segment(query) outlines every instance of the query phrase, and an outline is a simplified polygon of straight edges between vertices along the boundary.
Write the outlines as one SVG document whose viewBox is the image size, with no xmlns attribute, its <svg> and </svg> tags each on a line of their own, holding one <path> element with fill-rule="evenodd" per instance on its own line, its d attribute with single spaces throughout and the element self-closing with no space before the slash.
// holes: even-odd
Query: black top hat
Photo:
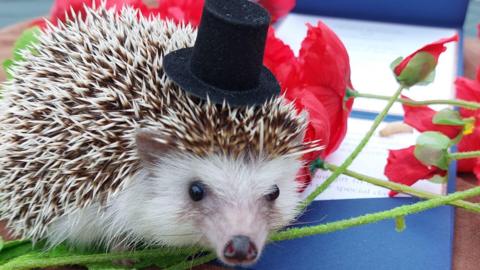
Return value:
<svg viewBox="0 0 480 270">
<path fill-rule="evenodd" d="M 193 95 L 203 99 L 209 98 L 215 103 L 221 103 L 226 102 L 234 106 L 259 104 L 280 93 L 280 86 L 271 72 L 262 64 L 267 33 L 270 20 L 268 12 L 257 4 L 244 0 L 206 0 L 203 10 L 202 18 L 194 47 L 177 50 L 166 55 L 163 62 L 166 74 L 183 89 Z"/>
</svg>

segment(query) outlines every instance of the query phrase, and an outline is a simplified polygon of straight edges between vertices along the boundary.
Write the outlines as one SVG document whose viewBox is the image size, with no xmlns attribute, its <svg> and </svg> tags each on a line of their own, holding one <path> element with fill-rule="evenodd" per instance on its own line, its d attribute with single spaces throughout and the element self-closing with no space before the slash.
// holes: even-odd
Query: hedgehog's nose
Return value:
<svg viewBox="0 0 480 270">
<path fill-rule="evenodd" d="M 258 253 L 255 244 L 251 241 L 249 237 L 241 235 L 237 235 L 232 238 L 226 245 L 224 251 L 224 255 L 227 260 L 228 261 L 235 264 L 244 263 L 248 263 L 253 262 L 256 258 Z"/>
</svg>

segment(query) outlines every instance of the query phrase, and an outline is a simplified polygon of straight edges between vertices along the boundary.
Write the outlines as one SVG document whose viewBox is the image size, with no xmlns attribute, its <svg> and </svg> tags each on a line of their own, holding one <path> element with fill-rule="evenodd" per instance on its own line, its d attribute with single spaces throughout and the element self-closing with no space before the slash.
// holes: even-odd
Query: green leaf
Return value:
<svg viewBox="0 0 480 270">
<path fill-rule="evenodd" d="M 164 268 L 172 266 L 187 261 L 187 256 L 183 255 L 174 255 L 170 256 L 165 256 L 153 258 L 145 258 L 135 263 L 133 269 L 132 267 L 124 266 L 119 263 L 113 262 L 98 263 L 92 264 L 87 265 L 89 270 L 111 270 L 134 269 L 141 269 L 149 267 L 155 267 Z"/>
<path fill-rule="evenodd" d="M 434 70 L 436 66 L 436 61 L 435 57 L 431 54 L 426 52 L 418 52 L 413 56 L 402 71 L 396 78 L 398 82 L 407 87 L 410 87 L 421 82 L 425 84 L 427 83 L 427 79 L 431 74 Z"/>
<path fill-rule="evenodd" d="M 429 131 L 421 134 L 417 139 L 415 148 L 414 153 L 415 157 L 426 166 L 430 166 L 432 165 L 444 170 L 448 169 L 448 149 L 450 146 L 451 139 L 439 132 L 433 132 Z"/>
<path fill-rule="evenodd" d="M 404 57 L 399 57 L 395 59 L 390 65 L 391 70 L 394 71 L 395 68 L 402 62 L 403 58 Z"/>
<path fill-rule="evenodd" d="M 13 64 L 14 63 L 12 59 L 6 59 L 2 64 L 5 72 L 7 76 L 7 79 L 12 79 L 13 74 L 12 74 L 10 69 Z"/>
<path fill-rule="evenodd" d="M 461 116 L 459 112 L 452 109 L 447 108 L 439 111 L 435 114 L 432 120 L 433 124 L 438 124 L 456 126 L 463 126 L 466 124 L 465 123 Z"/>
<path fill-rule="evenodd" d="M 164 268 L 168 267 L 187 261 L 187 257 L 184 255 L 175 255 L 173 256 L 168 256 L 157 258 L 144 259 L 135 264 L 135 268 L 139 269 L 149 267 L 155 266 L 160 268 Z"/>
<path fill-rule="evenodd" d="M 13 55 L 13 60 L 15 61 L 19 61 L 23 60 L 22 53 L 23 50 L 27 49 L 31 49 L 31 45 L 38 42 L 38 38 L 37 37 L 41 32 L 40 28 L 36 26 L 34 26 L 23 31 L 19 38 L 18 38 L 14 44 Z"/>
<path fill-rule="evenodd" d="M 3 248 L 10 248 L 21 245 L 27 243 L 29 243 L 31 246 L 31 241 L 27 240 L 14 240 L 10 241 L 4 242 Z"/>
<path fill-rule="evenodd" d="M 20 243 L 8 247 L 5 243 L 3 248 L 0 253 L 0 264 L 3 264 L 15 258 L 28 254 L 36 252 L 34 248 L 30 242 L 24 242 L 22 243 L 18 242 Z"/>
<path fill-rule="evenodd" d="M 2 237 L 0 237 L 0 252 L 3 248 L 5 243 Z"/>
<path fill-rule="evenodd" d="M 123 270 L 132 269 L 136 269 L 138 268 L 127 267 L 129 266 L 116 265 L 112 263 L 98 263 L 94 264 L 90 264 L 85 266 L 90 270 Z"/>
<path fill-rule="evenodd" d="M 73 249 L 68 247 L 64 244 L 62 244 L 57 246 L 56 246 L 48 251 L 48 253 L 45 253 L 45 256 L 48 257 L 55 257 L 62 256 L 78 254 Z"/>
<path fill-rule="evenodd" d="M 18 38 L 14 44 L 13 51 L 13 58 L 5 60 L 2 65 L 7 75 L 7 79 L 12 79 L 13 74 L 11 73 L 11 69 L 15 63 L 23 60 L 22 52 L 27 49 L 33 50 L 31 45 L 38 42 L 38 34 L 42 32 L 39 27 L 35 26 L 23 31 L 19 38 Z"/>
</svg>

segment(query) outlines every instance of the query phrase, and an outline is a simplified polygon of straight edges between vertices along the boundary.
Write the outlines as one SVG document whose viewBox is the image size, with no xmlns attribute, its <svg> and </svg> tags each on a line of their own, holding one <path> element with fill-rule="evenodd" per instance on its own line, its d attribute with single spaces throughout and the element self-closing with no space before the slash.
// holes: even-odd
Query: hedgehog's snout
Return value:
<svg viewBox="0 0 480 270">
<path fill-rule="evenodd" d="M 199 218 L 200 222 L 198 226 L 205 237 L 206 245 L 212 247 L 223 262 L 229 265 L 250 265 L 256 262 L 260 256 L 270 230 L 268 214 L 269 211 L 265 204 L 261 204 L 256 200 L 252 200 L 242 203 L 242 199 L 237 200 L 229 197 L 233 202 L 222 201 L 213 194 L 206 194 L 202 212 L 208 211 L 209 214 Z M 243 200 L 249 200 L 244 197 Z"/>
<path fill-rule="evenodd" d="M 256 260 L 258 253 L 256 245 L 251 240 L 248 236 L 242 235 L 234 235 L 230 241 L 228 241 L 224 248 L 223 255 L 227 261 L 233 264 L 246 264 L 254 262 Z"/>
</svg>

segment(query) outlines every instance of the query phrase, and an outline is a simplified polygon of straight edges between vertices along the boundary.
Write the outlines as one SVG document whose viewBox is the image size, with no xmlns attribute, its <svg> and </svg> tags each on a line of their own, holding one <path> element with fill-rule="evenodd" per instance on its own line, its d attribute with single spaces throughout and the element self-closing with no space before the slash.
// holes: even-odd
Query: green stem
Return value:
<svg viewBox="0 0 480 270">
<path fill-rule="evenodd" d="M 345 229 L 352 227 L 376 222 L 387 219 L 392 219 L 398 217 L 416 213 L 444 205 L 454 201 L 460 200 L 480 195 L 480 187 L 476 187 L 465 191 L 453 193 L 447 196 L 443 196 L 413 204 L 400 206 L 389 210 L 365 215 L 348 219 L 318 225 L 299 228 L 292 228 L 273 234 L 270 239 L 272 241 L 280 241 L 287 240 L 319 234 L 322 234 Z"/>
<path fill-rule="evenodd" d="M 460 132 L 455 138 L 450 141 L 449 145 L 450 147 L 459 143 L 462 139 L 464 135 L 463 132 Z"/>
<path fill-rule="evenodd" d="M 307 197 L 305 201 L 301 205 L 302 209 L 309 205 L 317 196 L 321 193 L 341 174 L 342 174 L 364 148 L 374 133 L 377 128 L 386 116 L 388 112 L 402 92 L 405 86 L 400 86 L 389 100 L 387 104 L 383 110 L 378 114 L 369 130 L 357 146 L 352 152 L 345 160 L 340 166 L 340 167 L 331 174 L 322 185 L 321 185 Z"/>
<path fill-rule="evenodd" d="M 9 270 L 26 269 L 50 267 L 79 264 L 83 265 L 114 261 L 114 260 L 127 259 L 133 259 L 156 258 L 165 256 L 178 255 L 184 254 L 189 255 L 202 251 L 199 247 L 187 247 L 183 248 L 163 248 L 159 249 L 143 250 L 131 252 L 101 253 L 103 254 L 73 255 L 66 255 L 55 257 L 48 257 L 48 253 L 41 253 L 29 254 L 15 258 L 7 263 L 0 266 L 0 270 Z"/>
<path fill-rule="evenodd" d="M 413 106 L 436 105 L 440 104 L 445 105 L 451 105 L 473 110 L 480 109 L 480 103 L 462 100 L 455 99 L 449 100 L 439 99 L 420 101 L 414 101 L 407 99 L 399 98 L 395 101 L 408 105 Z M 391 97 L 387 96 L 372 94 L 356 92 L 352 91 L 352 95 L 356 98 L 364 98 L 384 100 L 389 100 Z"/>
<path fill-rule="evenodd" d="M 182 262 L 164 269 L 165 270 L 178 270 L 191 269 L 196 266 L 203 264 L 204 264 L 213 260 L 217 257 L 214 253 L 210 253 L 206 255 L 192 260 Z"/>
<path fill-rule="evenodd" d="M 449 156 L 450 159 L 455 160 L 463 159 L 476 158 L 480 157 L 480 151 L 467 151 L 469 152 L 464 152 L 450 153 Z"/>
<path fill-rule="evenodd" d="M 431 199 L 441 197 L 441 195 L 431 193 L 415 189 L 409 186 L 388 181 L 386 181 L 349 170 L 345 170 L 343 174 L 352 177 L 361 181 L 366 182 L 371 184 L 389 189 L 394 191 L 407 194 L 418 197 L 424 199 Z M 449 204 L 455 206 L 474 212 L 480 213 L 480 205 L 466 201 L 459 200 L 450 202 Z M 331 171 L 335 171 L 338 167 L 338 166 L 328 163 L 324 163 L 325 168 Z"/>
<path fill-rule="evenodd" d="M 404 216 L 400 216 L 395 218 L 395 230 L 398 232 L 403 232 L 405 230 L 406 226 L 405 218 Z"/>
</svg>

